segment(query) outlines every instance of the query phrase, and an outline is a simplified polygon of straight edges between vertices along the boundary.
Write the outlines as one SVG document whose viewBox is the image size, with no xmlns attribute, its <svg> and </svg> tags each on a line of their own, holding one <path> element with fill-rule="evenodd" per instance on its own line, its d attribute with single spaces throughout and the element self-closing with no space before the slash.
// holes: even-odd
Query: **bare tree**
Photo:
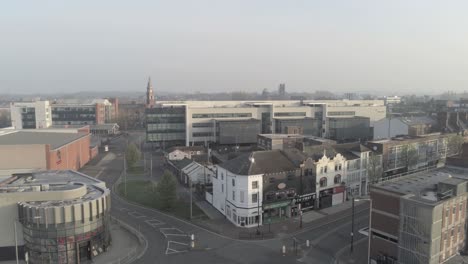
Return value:
<svg viewBox="0 0 468 264">
<path fill-rule="evenodd" d="M 375 152 L 371 152 L 369 156 L 368 162 L 367 165 L 367 172 L 369 179 L 369 183 L 375 183 L 379 182 L 382 177 L 383 172 L 382 165 L 382 155 Z"/>
</svg>

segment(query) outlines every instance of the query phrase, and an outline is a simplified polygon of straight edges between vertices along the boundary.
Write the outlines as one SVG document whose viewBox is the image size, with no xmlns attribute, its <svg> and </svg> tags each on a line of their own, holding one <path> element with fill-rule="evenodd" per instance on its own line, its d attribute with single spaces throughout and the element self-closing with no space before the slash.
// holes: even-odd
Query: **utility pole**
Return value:
<svg viewBox="0 0 468 264">
<path fill-rule="evenodd" d="M 152 178 L 153 167 L 152 156 L 152 152 L 150 152 L 150 178 Z"/>
<path fill-rule="evenodd" d="M 352 215 L 351 232 L 351 239 L 350 252 L 353 253 L 354 235 L 354 216 L 355 204 L 355 200 L 353 195 L 352 200 Z"/>
<path fill-rule="evenodd" d="M 192 213 L 193 215 L 192 200 L 192 182 L 190 177 L 188 177 L 189 179 L 190 196 L 190 219 L 191 221 L 193 216 Z"/>
<path fill-rule="evenodd" d="M 124 154 L 124 181 L 125 181 L 124 185 L 124 189 L 125 197 L 127 197 L 127 175 L 126 160 L 126 154 Z"/>
<path fill-rule="evenodd" d="M 259 231 L 260 225 L 260 221 L 261 217 L 260 214 L 259 199 L 260 201 L 259 189 L 257 192 L 257 211 L 258 217 L 257 228 L 257 232 L 258 236 L 260 233 L 260 229 Z M 258 186 L 257 186 L 258 188 L 260 187 Z"/>
</svg>

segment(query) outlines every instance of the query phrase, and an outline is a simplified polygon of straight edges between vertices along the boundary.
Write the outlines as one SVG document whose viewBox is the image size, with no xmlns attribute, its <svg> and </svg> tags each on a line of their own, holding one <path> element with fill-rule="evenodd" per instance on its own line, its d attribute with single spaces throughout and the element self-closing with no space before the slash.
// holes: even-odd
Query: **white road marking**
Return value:
<svg viewBox="0 0 468 264">
<path fill-rule="evenodd" d="M 128 212 L 128 214 L 135 218 L 142 218 L 146 217 L 146 216 L 138 212 L 134 211 L 132 212 Z"/>
<path fill-rule="evenodd" d="M 173 254 L 188 252 L 188 250 L 177 250 L 170 247 L 171 244 L 175 244 L 189 247 L 189 244 L 185 243 L 183 243 L 175 241 L 168 241 L 166 251 L 165 253 L 166 255 Z"/>
<path fill-rule="evenodd" d="M 146 223 L 153 227 L 159 226 L 160 225 L 164 225 L 165 223 L 156 219 L 151 219 L 149 220 L 145 220 Z"/>
</svg>

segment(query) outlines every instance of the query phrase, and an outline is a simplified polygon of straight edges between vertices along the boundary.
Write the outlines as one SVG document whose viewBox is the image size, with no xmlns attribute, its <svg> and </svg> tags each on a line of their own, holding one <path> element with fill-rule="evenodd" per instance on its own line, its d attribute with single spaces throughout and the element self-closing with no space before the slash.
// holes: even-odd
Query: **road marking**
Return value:
<svg viewBox="0 0 468 264">
<path fill-rule="evenodd" d="M 165 236 L 166 239 L 169 236 L 188 236 L 188 235 L 180 230 L 181 229 L 175 228 L 160 228 L 160 232 Z M 171 230 L 173 231 L 168 231 Z"/>
<path fill-rule="evenodd" d="M 146 223 L 153 227 L 159 226 L 160 225 L 164 225 L 165 223 L 156 219 L 151 219 L 149 220 L 145 220 Z"/>
<path fill-rule="evenodd" d="M 95 178 L 98 179 L 99 179 L 99 177 L 102 173 L 104 170 L 105 169 L 101 169 L 96 175 Z"/>
<path fill-rule="evenodd" d="M 135 218 L 145 218 L 146 216 L 138 212 L 134 211 L 132 212 L 128 212 L 128 214 Z"/>
<path fill-rule="evenodd" d="M 188 250 L 178 250 L 171 248 L 171 244 L 181 245 L 183 246 L 187 246 L 188 248 L 189 244 L 187 243 L 183 243 L 175 241 L 168 241 L 166 251 L 165 253 L 166 255 L 173 254 L 188 252 Z"/>
</svg>

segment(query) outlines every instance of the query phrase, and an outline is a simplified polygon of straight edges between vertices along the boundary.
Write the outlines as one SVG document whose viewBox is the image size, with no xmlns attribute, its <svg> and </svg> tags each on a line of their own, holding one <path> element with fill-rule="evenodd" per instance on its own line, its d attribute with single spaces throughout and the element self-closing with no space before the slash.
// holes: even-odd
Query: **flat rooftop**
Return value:
<svg viewBox="0 0 468 264">
<path fill-rule="evenodd" d="M 62 146 L 84 137 L 88 136 L 88 133 L 68 133 L 46 132 L 41 132 L 27 131 L 21 130 L 19 131 L 13 131 L 6 133 L 0 133 L 0 145 L 22 145 L 43 144 L 47 144 L 51 146 L 51 149 L 56 149 Z"/>
<path fill-rule="evenodd" d="M 105 187 L 105 183 L 96 179 L 76 171 L 66 170 L 62 171 L 43 171 L 28 173 L 13 174 L 11 178 L 7 179 L 3 179 L 3 182 L 0 182 L 0 193 L 34 192 L 57 192 L 76 189 L 84 187 L 86 188 L 86 194 L 76 199 L 64 200 L 36 201 L 25 201 L 21 202 L 36 207 L 49 207 L 70 205 L 77 204 L 87 201 L 94 200 L 100 197 L 110 191 Z"/>
<path fill-rule="evenodd" d="M 468 180 L 468 175 L 466 171 L 449 168 L 442 168 L 435 170 L 416 173 L 392 180 L 386 181 L 375 185 L 376 188 L 401 194 L 401 195 L 412 194 L 416 195 L 411 199 L 421 200 L 428 202 L 437 202 L 438 200 L 435 195 L 437 191 L 436 186 L 441 182 L 452 184 L 458 184 Z"/>
</svg>

